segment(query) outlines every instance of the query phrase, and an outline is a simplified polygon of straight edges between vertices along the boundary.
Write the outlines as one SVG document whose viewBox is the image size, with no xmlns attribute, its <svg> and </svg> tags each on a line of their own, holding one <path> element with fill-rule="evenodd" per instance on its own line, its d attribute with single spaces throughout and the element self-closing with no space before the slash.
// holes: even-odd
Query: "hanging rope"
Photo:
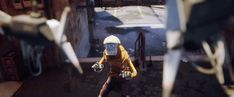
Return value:
<svg viewBox="0 0 234 97">
<path fill-rule="evenodd" d="M 28 69 L 31 75 L 35 76 L 39 76 L 42 72 L 42 65 L 41 60 L 43 49 L 43 47 L 38 47 L 32 48 L 31 46 L 27 46 L 27 51 L 26 51 L 29 56 L 28 55 L 29 59 L 28 57 L 27 62 Z M 36 69 L 37 71 L 34 70 Z"/>
</svg>

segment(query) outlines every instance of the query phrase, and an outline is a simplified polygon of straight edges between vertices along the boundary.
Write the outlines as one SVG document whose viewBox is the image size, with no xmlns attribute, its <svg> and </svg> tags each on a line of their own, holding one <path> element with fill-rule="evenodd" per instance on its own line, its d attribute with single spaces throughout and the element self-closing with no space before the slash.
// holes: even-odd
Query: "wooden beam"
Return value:
<svg viewBox="0 0 234 97">
<path fill-rule="evenodd" d="M 83 58 L 85 57 L 82 57 L 78 58 L 81 63 L 90 63 L 99 61 L 101 58 L 102 57 L 91 57 Z M 189 56 L 190 60 L 194 61 L 201 60 L 208 60 L 206 56 L 202 55 L 189 55 L 188 58 Z M 165 56 L 151 56 L 151 60 L 154 61 L 163 61 L 164 57 Z M 146 56 L 145 59 L 146 61 L 150 61 L 150 56 Z M 135 61 L 134 57 L 131 57 L 132 62 L 134 59 Z"/>
</svg>

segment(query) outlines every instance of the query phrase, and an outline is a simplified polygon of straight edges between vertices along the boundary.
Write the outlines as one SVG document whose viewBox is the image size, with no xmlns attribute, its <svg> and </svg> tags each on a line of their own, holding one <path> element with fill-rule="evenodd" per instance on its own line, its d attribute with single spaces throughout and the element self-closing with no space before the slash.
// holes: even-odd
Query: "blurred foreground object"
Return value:
<svg viewBox="0 0 234 97">
<path fill-rule="evenodd" d="M 189 49 L 189 47 L 195 49 L 199 49 L 199 46 L 203 47 L 204 50 L 207 55 L 210 62 L 212 66 L 212 68 L 208 70 L 202 69 L 195 64 L 194 63 L 194 67 L 199 71 L 203 73 L 210 74 L 215 74 L 220 84 L 224 84 L 225 80 L 224 81 L 223 65 L 226 64 L 230 65 L 229 57 L 226 49 L 224 40 L 221 32 L 228 27 L 232 23 L 229 17 L 233 16 L 234 2 L 233 0 L 167 0 L 168 15 L 167 18 L 167 30 L 166 34 L 167 46 L 168 51 L 164 57 L 163 78 L 163 97 L 170 97 L 173 87 L 174 83 L 177 73 L 180 61 L 184 51 Z M 227 68 L 233 81 L 233 72 L 232 68 Z"/>
<path fill-rule="evenodd" d="M 22 47 L 23 57 L 26 64 L 28 65 L 30 73 L 35 76 L 36 76 L 40 75 L 42 70 L 41 61 L 42 53 L 44 49 L 44 47 L 50 44 L 53 42 L 60 48 L 61 48 L 70 61 L 82 75 L 83 71 L 81 67 L 78 59 L 71 45 L 67 40 L 67 38 L 65 34 L 65 29 L 67 20 L 67 16 L 70 11 L 70 7 L 66 7 L 62 13 L 60 21 L 54 20 L 56 19 L 47 20 L 46 18 L 42 17 L 41 16 L 37 9 L 37 4 L 36 0 L 32 1 L 33 8 L 33 12 L 29 15 L 23 15 L 13 16 L 13 17 L 1 11 L 0 12 L 0 34 L 2 34 L 8 36 L 13 36 L 23 40 L 21 43 Z M 33 70 L 32 66 L 35 65 Z M 36 72 L 35 68 L 37 68 Z"/>
</svg>

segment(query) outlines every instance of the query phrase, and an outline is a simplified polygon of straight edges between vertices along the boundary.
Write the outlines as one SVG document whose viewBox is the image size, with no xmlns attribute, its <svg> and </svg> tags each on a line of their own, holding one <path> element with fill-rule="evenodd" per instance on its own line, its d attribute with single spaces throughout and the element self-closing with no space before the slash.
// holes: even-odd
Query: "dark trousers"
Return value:
<svg viewBox="0 0 234 97">
<path fill-rule="evenodd" d="M 109 93 L 113 90 L 115 90 L 115 91 L 120 93 L 122 97 L 130 97 L 128 93 L 129 93 L 129 87 L 128 82 L 130 82 L 126 80 L 121 78 L 115 77 L 113 77 L 109 76 L 107 80 L 104 84 L 101 89 L 98 97 L 107 97 Z"/>
</svg>

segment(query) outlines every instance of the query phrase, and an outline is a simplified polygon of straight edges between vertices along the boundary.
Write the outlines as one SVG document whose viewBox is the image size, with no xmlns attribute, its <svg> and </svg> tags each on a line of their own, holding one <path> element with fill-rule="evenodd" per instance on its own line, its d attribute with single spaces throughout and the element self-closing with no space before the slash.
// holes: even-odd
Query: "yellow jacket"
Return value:
<svg viewBox="0 0 234 97">
<path fill-rule="evenodd" d="M 129 68 L 131 72 L 131 77 L 133 77 L 131 78 L 136 77 L 137 73 L 137 72 L 127 52 L 122 45 L 118 45 L 118 51 L 116 56 L 110 56 L 106 54 L 106 51 L 104 51 L 103 56 L 99 62 L 99 64 L 104 64 L 105 62 L 109 62 L 111 68 L 110 69 L 110 75 L 118 75 L 122 70 L 126 70 L 126 68 Z"/>
</svg>

